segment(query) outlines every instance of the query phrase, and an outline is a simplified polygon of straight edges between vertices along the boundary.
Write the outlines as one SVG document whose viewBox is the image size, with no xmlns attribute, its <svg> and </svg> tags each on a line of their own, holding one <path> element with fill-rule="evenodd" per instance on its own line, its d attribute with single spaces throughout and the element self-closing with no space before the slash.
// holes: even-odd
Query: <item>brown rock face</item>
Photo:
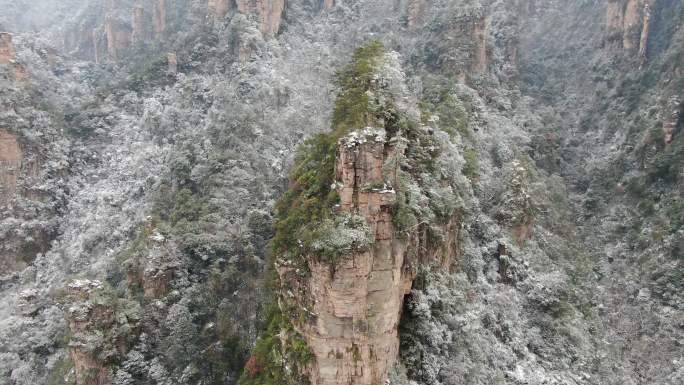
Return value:
<svg viewBox="0 0 684 385">
<path fill-rule="evenodd" d="M 644 7 L 643 15 L 642 30 L 640 38 L 639 49 L 638 54 L 640 63 L 640 67 L 644 65 L 647 59 L 646 53 L 647 49 L 648 42 L 650 30 L 651 12 L 650 5 L 647 3 Z"/>
<path fill-rule="evenodd" d="M 322 0 L 322 8 L 327 10 L 333 8 L 335 5 L 335 0 Z"/>
<path fill-rule="evenodd" d="M 107 17 L 105 23 L 105 32 L 107 43 L 107 51 L 109 58 L 113 60 L 117 59 L 120 51 L 129 47 L 130 45 L 131 33 L 127 26 L 121 24 L 115 21 L 115 19 L 111 17 Z"/>
<path fill-rule="evenodd" d="M 312 255 L 308 260 L 311 275 L 303 279 L 290 267 L 278 265 L 278 273 L 288 295 L 304 308 L 311 317 L 307 320 L 292 320 L 295 329 L 302 335 L 315 357 L 307 368 L 307 373 L 312 385 L 373 385 L 386 383 L 389 369 L 396 363 L 399 347 L 398 328 L 404 297 L 410 290 L 415 274 L 415 260 L 410 260 L 411 250 L 425 258 L 431 258 L 437 255 L 435 250 L 420 252 L 420 235 L 406 239 L 401 238 L 395 228 L 392 216 L 396 195 L 394 191 L 384 188 L 371 188 L 367 186 L 383 186 L 385 181 L 393 181 L 392 170 L 382 170 L 386 160 L 394 155 L 396 149 L 385 140 L 385 130 L 366 132 L 358 136 L 351 134 L 340 141 L 337 152 L 336 175 L 341 211 L 363 216 L 375 241 L 370 249 L 345 256 L 333 267 Z M 438 260 L 449 254 L 441 251 Z"/>
<path fill-rule="evenodd" d="M 606 35 L 605 39 L 609 46 L 633 53 L 638 50 L 638 56 L 641 62 L 645 61 L 646 49 L 650 29 L 651 7 L 655 0 L 629 0 L 625 1 L 615 0 L 608 0 L 606 7 Z"/>
<path fill-rule="evenodd" d="M 414 30 L 423 24 L 424 20 L 425 13 L 429 5 L 428 0 L 409 0 L 408 5 L 408 27 L 410 30 Z"/>
<path fill-rule="evenodd" d="M 606 6 L 606 29 L 615 31 L 617 30 L 622 31 L 622 26 L 624 23 L 625 12 L 624 11 L 622 1 L 618 0 L 608 0 L 608 4 Z"/>
<path fill-rule="evenodd" d="M 176 74 L 177 72 L 177 57 L 176 53 L 168 53 L 167 55 L 168 69 L 169 70 L 167 70 L 169 74 Z"/>
<path fill-rule="evenodd" d="M 12 39 L 12 34 L 5 32 L 0 32 L 0 64 L 7 64 L 14 60 L 15 54 Z"/>
<path fill-rule="evenodd" d="M 263 35 L 269 37 L 274 36 L 278 31 L 280 27 L 283 12 L 285 4 L 285 0 L 236 0 L 237 8 L 239 12 L 256 16 L 259 23 L 259 28 Z"/>
<path fill-rule="evenodd" d="M 4 206 L 10 203 L 14 198 L 16 194 L 16 190 L 17 178 L 20 170 L 23 155 L 16 136 L 6 131 L 0 129 L 0 206 Z"/>
<path fill-rule="evenodd" d="M 71 332 L 74 336 L 69 345 L 69 352 L 74 364 L 77 385 L 104 385 L 110 383 L 110 373 L 102 359 L 88 343 L 88 338 L 95 330 L 107 330 L 113 327 L 115 322 L 115 315 L 112 309 L 101 304 L 96 304 L 90 301 L 91 293 L 101 288 L 100 282 L 87 280 L 76 280 L 67 287 L 67 292 L 73 301 L 67 310 L 66 316 Z"/>
<path fill-rule="evenodd" d="M 232 8 L 234 4 L 232 0 L 208 0 L 208 6 L 209 10 L 218 18 L 223 18 Z"/>
<path fill-rule="evenodd" d="M 471 71 L 475 73 L 482 73 L 486 72 L 488 66 L 487 47 L 487 38 L 489 33 L 488 28 L 489 25 L 487 17 L 483 16 L 478 21 L 473 27 L 472 35 L 475 43 L 475 48 L 473 60 L 471 64 Z"/>
<path fill-rule="evenodd" d="M 671 99 L 666 108 L 666 117 L 663 123 L 663 128 L 664 138 L 665 144 L 670 144 L 673 139 L 675 134 L 675 130 L 679 123 L 680 117 L 680 112 L 681 104 L 678 98 L 674 97 L 676 98 Z"/>
<path fill-rule="evenodd" d="M 624 11 L 623 28 L 623 48 L 626 50 L 630 50 L 634 49 L 638 41 L 635 35 L 634 29 L 638 28 L 640 20 L 641 0 L 629 0 Z"/>
<path fill-rule="evenodd" d="M 131 40 L 134 44 L 145 40 L 144 31 L 145 24 L 144 15 L 144 9 L 140 6 L 136 6 L 133 11 L 132 22 L 132 27 Z"/>
<path fill-rule="evenodd" d="M 155 38 L 160 38 L 163 34 L 166 29 L 166 0 L 156 0 L 154 4 L 154 11 L 153 13 Z"/>
</svg>

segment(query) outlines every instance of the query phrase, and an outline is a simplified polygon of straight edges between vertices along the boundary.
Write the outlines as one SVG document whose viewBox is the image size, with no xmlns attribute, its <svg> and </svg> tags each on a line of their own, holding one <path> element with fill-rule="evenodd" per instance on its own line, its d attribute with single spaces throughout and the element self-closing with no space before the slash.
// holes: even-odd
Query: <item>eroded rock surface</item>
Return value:
<svg viewBox="0 0 684 385">
<path fill-rule="evenodd" d="M 247 14 L 255 15 L 258 21 L 259 29 L 265 36 L 273 36 L 279 31 L 286 0 L 236 0 L 237 8 L 239 12 Z"/>
<path fill-rule="evenodd" d="M 208 8 L 216 17 L 221 18 L 225 16 L 232 8 L 234 4 L 232 0 L 208 0 Z"/>
<path fill-rule="evenodd" d="M 408 25 L 409 29 L 415 29 L 423 24 L 426 11 L 429 4 L 428 0 L 410 0 L 408 4 Z"/>
<path fill-rule="evenodd" d="M 17 178 L 20 170 L 22 158 L 22 151 L 20 147 L 16 136 L 4 130 L 0 129 L 0 206 L 7 205 L 14 197 L 16 192 Z"/>
<path fill-rule="evenodd" d="M 12 40 L 12 34 L 5 32 L 0 32 L 0 64 L 7 64 L 14 59 L 15 52 Z"/>
<path fill-rule="evenodd" d="M 392 215 L 397 193 L 384 182 L 394 180 L 393 168 L 385 166 L 387 160 L 395 155 L 395 146 L 385 139 L 385 130 L 366 129 L 349 134 L 339 141 L 335 168 L 341 211 L 365 218 L 374 242 L 368 250 L 344 256 L 334 267 L 312 255 L 308 258 L 310 277 L 300 279 L 292 267 L 279 266 L 280 281 L 290 285 L 296 301 L 312 315 L 310 320 L 303 322 L 293 320 L 294 327 L 303 337 L 315 357 L 308 367 L 308 377 L 313 385 L 342 385 L 351 384 L 364 385 L 383 384 L 387 379 L 389 369 L 396 363 L 399 350 L 398 328 L 404 296 L 410 292 L 418 261 L 414 255 L 421 255 L 425 258 L 451 256 L 451 252 L 437 253 L 420 249 L 419 245 L 425 246 L 418 237 L 401 238 L 394 224 Z M 449 236 L 456 236 L 455 228 L 449 224 L 446 230 Z"/>
</svg>

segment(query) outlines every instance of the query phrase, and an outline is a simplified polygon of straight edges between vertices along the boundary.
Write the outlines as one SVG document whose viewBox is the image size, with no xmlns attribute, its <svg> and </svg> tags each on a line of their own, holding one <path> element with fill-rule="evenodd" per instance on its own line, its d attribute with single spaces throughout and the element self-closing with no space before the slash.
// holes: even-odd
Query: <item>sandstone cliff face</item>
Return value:
<svg viewBox="0 0 684 385">
<path fill-rule="evenodd" d="M 103 385 L 110 384 L 112 380 L 111 366 L 114 361 L 125 355 L 131 342 L 138 330 L 137 324 L 139 317 L 137 308 L 124 300 L 117 299 L 106 290 L 103 283 L 97 280 L 82 279 L 73 281 L 67 286 L 64 298 L 65 314 L 71 334 L 69 345 L 69 353 L 74 365 L 76 381 L 76 385 Z"/>
<path fill-rule="evenodd" d="M 384 183 L 395 180 L 394 170 L 384 165 L 394 156 L 397 148 L 386 139 L 384 130 L 367 129 L 360 132 L 354 132 L 341 139 L 338 146 L 335 171 L 340 202 L 339 211 L 364 217 L 374 241 L 368 250 L 344 256 L 334 267 L 313 255 L 308 258 L 310 276 L 302 279 L 293 268 L 281 265 L 278 269 L 281 282 L 288 287 L 287 292 L 308 314 L 308 320 L 293 320 L 294 327 L 303 337 L 315 357 L 306 372 L 312 385 L 364 385 L 385 384 L 389 369 L 396 363 L 399 349 L 398 328 L 404 297 L 410 291 L 416 270 L 416 265 L 422 259 L 435 261 L 448 266 L 453 250 L 418 250 L 426 245 L 419 234 L 405 239 L 399 236 L 393 221 L 393 212 L 397 194 Z M 455 220 L 446 227 L 447 237 L 457 237 Z"/>
<path fill-rule="evenodd" d="M 208 0 L 208 8 L 216 17 L 221 18 L 223 17 L 233 8 L 234 4 L 233 0 Z"/>
<path fill-rule="evenodd" d="M 88 342 L 92 334 L 112 328 L 115 315 L 114 310 L 100 304 L 95 304 L 90 301 L 91 295 L 93 291 L 101 289 L 102 285 L 99 281 L 77 280 L 70 284 L 67 289 L 72 302 L 66 314 L 70 329 L 74 336 L 69 346 L 69 352 L 75 368 L 77 385 L 104 385 L 110 383 L 110 374 L 104 361 L 98 356 L 93 348 Z"/>
<path fill-rule="evenodd" d="M 18 142 L 18 138 L 14 135 L 4 130 L 0 130 L 0 207 L 4 208 L 8 208 L 12 206 L 17 192 L 17 182 L 21 168 L 23 154 Z M 0 275 L 16 270 L 17 262 L 17 257 L 12 251 L 0 250 Z M 11 239 L 9 243 L 3 246 L 7 247 L 14 243 Z"/>
<path fill-rule="evenodd" d="M 330 9 L 334 7 L 335 5 L 335 0 L 322 0 L 322 7 L 325 9 Z"/>
<path fill-rule="evenodd" d="M 7 64 L 14 59 L 15 54 L 12 39 L 12 34 L 5 32 L 0 32 L 0 64 Z"/>
<path fill-rule="evenodd" d="M 425 13 L 429 4 L 428 0 L 410 0 L 408 4 L 408 14 L 407 21 L 409 30 L 413 30 L 422 25 L 424 21 Z"/>
<path fill-rule="evenodd" d="M 486 16 L 482 16 L 473 26 L 472 35 L 475 47 L 473 57 L 471 64 L 471 72 L 480 74 L 486 72 L 488 64 L 487 49 L 487 37 L 489 33 L 488 26 L 488 20 Z"/>
<path fill-rule="evenodd" d="M 639 60 L 643 63 L 646 58 L 646 50 L 650 30 L 651 8 L 654 2 L 653 0 L 628 0 L 627 2 L 616 0 L 608 0 L 606 7 L 606 15 L 605 19 L 606 35 L 605 39 L 611 47 L 618 48 L 633 54 L 637 51 Z"/>
<path fill-rule="evenodd" d="M 177 54 L 174 52 L 167 54 L 167 61 L 168 67 L 167 72 L 172 75 L 177 73 L 178 69 L 178 65 Z"/>
<path fill-rule="evenodd" d="M 237 10 L 242 13 L 253 15 L 257 18 L 260 31 L 266 36 L 274 36 L 279 30 L 285 5 L 285 0 L 236 0 Z"/>
<path fill-rule="evenodd" d="M 638 40 L 635 37 L 635 29 L 638 29 L 640 21 L 641 4 L 643 0 L 629 0 L 624 10 L 623 23 L 623 48 L 627 50 L 631 50 L 638 44 Z"/>
<path fill-rule="evenodd" d="M 145 40 L 144 31 L 145 24 L 144 13 L 144 9 L 140 6 L 136 6 L 133 11 L 132 22 L 131 42 L 135 43 L 140 42 Z"/>
<path fill-rule="evenodd" d="M 679 125 L 681 110 L 681 103 L 678 97 L 673 97 L 667 104 L 665 107 L 665 118 L 663 122 L 663 126 L 664 140 L 665 144 L 670 144 L 673 140 L 677 126 Z"/>
<path fill-rule="evenodd" d="M 638 55 L 641 67 L 643 66 L 647 59 L 647 51 L 648 43 L 650 32 L 651 14 L 651 10 L 650 6 L 647 2 L 644 7 L 643 14 L 642 27 L 639 42 L 639 48 Z"/>
<path fill-rule="evenodd" d="M 120 51 L 127 48 L 130 44 L 132 35 L 130 29 L 125 25 L 120 24 L 113 17 L 107 17 L 105 23 L 105 30 L 107 45 L 107 52 L 110 59 L 115 60 L 117 59 Z"/>
<path fill-rule="evenodd" d="M 17 178 L 21 167 L 22 157 L 22 151 L 20 147 L 16 136 L 4 130 L 0 129 L 0 206 L 4 206 L 10 203 L 13 199 L 16 193 Z"/>
<path fill-rule="evenodd" d="M 166 0 L 157 0 L 154 4 L 153 21 L 153 25 L 156 38 L 160 38 L 163 34 L 166 29 Z"/>
</svg>

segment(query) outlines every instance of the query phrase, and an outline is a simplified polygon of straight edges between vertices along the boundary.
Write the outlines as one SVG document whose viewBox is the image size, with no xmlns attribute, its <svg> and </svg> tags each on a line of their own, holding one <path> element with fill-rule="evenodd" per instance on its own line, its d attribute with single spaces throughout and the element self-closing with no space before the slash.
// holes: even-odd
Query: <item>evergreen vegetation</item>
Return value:
<svg viewBox="0 0 684 385">
<path fill-rule="evenodd" d="M 316 241 L 327 236 L 320 229 L 331 229 L 340 227 L 331 224 L 343 225 L 349 221 L 335 221 L 333 208 L 339 201 L 339 196 L 333 187 L 337 146 L 339 139 L 351 130 L 381 124 L 386 116 L 385 111 L 380 110 L 372 92 L 376 89 L 375 82 L 379 79 L 378 68 L 386 51 L 379 41 L 372 41 L 356 50 L 350 63 L 337 72 L 335 83 L 339 89 L 332 120 L 332 131 L 318 134 L 304 142 L 298 149 L 294 165 L 290 174 L 290 187 L 276 205 L 277 217 L 275 227 L 276 232 L 272 242 L 272 250 L 274 254 L 298 263 L 305 269 L 306 264 L 302 257 L 307 251 L 311 251 Z M 338 250 L 332 250 L 326 246 L 325 254 L 327 260 L 332 261 L 340 254 Z M 342 250 L 352 245 L 340 245 Z M 334 243 L 328 241 L 328 246 Z"/>
</svg>

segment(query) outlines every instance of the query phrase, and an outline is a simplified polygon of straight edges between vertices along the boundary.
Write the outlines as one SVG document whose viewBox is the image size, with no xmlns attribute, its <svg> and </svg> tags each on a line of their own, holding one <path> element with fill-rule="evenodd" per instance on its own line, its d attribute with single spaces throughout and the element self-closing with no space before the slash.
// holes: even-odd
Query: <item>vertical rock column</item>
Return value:
<svg viewBox="0 0 684 385">
<path fill-rule="evenodd" d="M 167 54 L 167 60 L 168 68 L 167 73 L 170 75 L 175 75 L 177 72 L 177 63 L 178 65 L 177 58 L 177 54 L 174 52 L 172 52 Z"/>
<path fill-rule="evenodd" d="M 675 128 L 679 125 L 681 109 L 681 103 L 678 97 L 672 97 L 668 102 L 665 107 L 665 118 L 663 122 L 663 126 L 664 140 L 665 144 L 670 144 L 673 140 L 675 133 Z"/>
<path fill-rule="evenodd" d="M 322 0 L 322 8 L 327 10 L 333 8 L 335 5 L 335 0 Z"/>
<path fill-rule="evenodd" d="M 643 13 L 642 30 L 640 38 L 639 48 L 638 55 L 641 68 L 646 63 L 647 57 L 647 49 L 650 30 L 651 14 L 651 10 L 650 6 L 647 2 L 644 7 Z"/>
<path fill-rule="evenodd" d="M 69 299 L 69 306 L 66 312 L 66 316 L 72 336 L 69 346 L 69 351 L 74 365 L 77 385 L 103 385 L 111 383 L 111 375 L 101 357 L 98 356 L 95 344 L 97 332 L 111 328 L 115 322 L 115 315 L 112 309 L 100 304 L 93 303 L 90 298 L 93 292 L 102 288 L 100 281 L 82 280 L 77 280 L 68 285 L 67 292 Z"/>
<path fill-rule="evenodd" d="M 638 45 L 639 34 L 634 32 L 638 27 L 640 23 L 640 18 L 641 0 L 629 0 L 624 11 L 623 24 L 623 48 L 628 51 L 635 49 Z"/>
<path fill-rule="evenodd" d="M 472 35 L 475 45 L 474 56 L 471 65 L 471 71 L 478 74 L 486 72 L 488 66 L 487 47 L 487 37 L 489 33 L 488 29 L 489 23 L 486 16 L 482 16 L 475 24 L 472 31 Z"/>
<path fill-rule="evenodd" d="M 7 64 L 14 60 L 15 54 L 14 48 L 12 40 L 12 34 L 7 32 L 0 32 L 0 64 Z"/>
<path fill-rule="evenodd" d="M 6 131 L 0 129 L 0 206 L 8 205 L 16 195 L 16 190 L 17 180 L 21 165 L 22 157 L 22 152 L 16 136 Z"/>
<path fill-rule="evenodd" d="M 154 28 L 155 36 L 157 39 L 161 38 L 166 29 L 166 0 L 156 0 L 155 2 L 153 15 L 154 21 Z"/>
<path fill-rule="evenodd" d="M 230 11 L 232 4 L 232 0 L 208 0 L 208 7 L 211 13 L 218 18 L 222 18 L 226 16 L 226 14 Z"/>
<path fill-rule="evenodd" d="M 269 37 L 273 36 L 279 31 L 285 4 L 285 0 L 236 0 L 237 8 L 239 12 L 250 15 L 256 15 L 258 22 L 260 31 L 264 36 Z"/>
<path fill-rule="evenodd" d="M 144 20 L 144 10 L 142 6 L 137 6 L 133 9 L 132 22 L 132 27 L 131 40 L 133 44 L 141 42 L 145 40 L 144 35 L 144 29 L 145 25 Z"/>
<path fill-rule="evenodd" d="M 426 10 L 428 6 L 428 0 L 409 0 L 407 8 L 407 25 L 410 30 L 414 30 L 421 26 L 422 26 Z"/>
<path fill-rule="evenodd" d="M 369 250 L 344 256 L 333 266 L 326 262 L 321 262 L 314 256 L 307 257 L 311 274 L 292 291 L 306 294 L 310 298 L 296 298 L 299 303 L 310 303 L 314 318 L 305 322 L 293 320 L 294 326 L 306 341 L 314 356 L 307 373 L 312 385 L 372 385 L 385 383 L 389 369 L 396 363 L 399 347 L 398 326 L 405 294 L 410 290 L 413 275 L 405 269 L 406 243 L 397 236 L 392 219 L 392 211 L 395 201 L 395 191 L 368 186 L 382 186 L 387 177 L 383 172 L 383 163 L 394 151 L 384 140 L 385 130 L 366 131 L 360 134 L 353 133 L 339 141 L 336 165 L 340 210 L 364 217 L 374 237 L 374 244 Z M 280 280 L 293 284 L 291 268 L 279 267 Z"/>
</svg>

